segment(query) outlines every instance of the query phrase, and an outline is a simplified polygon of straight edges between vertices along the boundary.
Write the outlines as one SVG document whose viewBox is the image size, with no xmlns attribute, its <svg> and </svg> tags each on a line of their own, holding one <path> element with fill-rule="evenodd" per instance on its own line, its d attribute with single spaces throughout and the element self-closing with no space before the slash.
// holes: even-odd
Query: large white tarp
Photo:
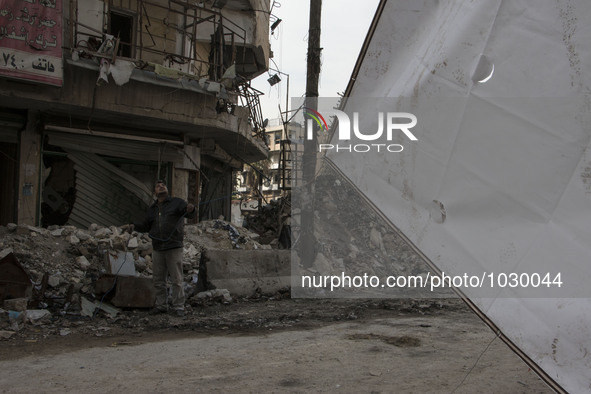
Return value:
<svg viewBox="0 0 591 394">
<path fill-rule="evenodd" d="M 505 273 L 551 274 L 551 281 L 560 272 L 561 286 L 540 286 L 533 293 L 531 286 L 498 286 L 483 293 L 481 289 L 463 288 L 463 292 L 494 322 L 507 337 L 564 389 L 574 393 L 591 392 L 591 189 L 591 22 L 591 3 L 587 0 L 458 0 L 388 1 L 384 7 L 349 95 L 353 98 L 376 97 L 405 97 L 405 111 L 417 115 L 416 142 L 404 139 L 404 151 L 399 154 L 352 154 L 330 151 L 327 156 L 439 269 L 450 275 Z M 364 112 L 362 101 L 357 101 L 355 111 Z M 340 143 L 336 133 L 330 143 Z"/>
</svg>

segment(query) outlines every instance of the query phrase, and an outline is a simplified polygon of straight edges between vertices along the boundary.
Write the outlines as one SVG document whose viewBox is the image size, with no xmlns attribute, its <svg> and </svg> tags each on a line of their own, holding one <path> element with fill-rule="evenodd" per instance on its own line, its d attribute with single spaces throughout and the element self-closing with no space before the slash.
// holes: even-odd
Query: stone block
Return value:
<svg viewBox="0 0 591 394">
<path fill-rule="evenodd" d="M 219 289 L 226 289 L 234 296 L 251 296 L 259 289 L 264 293 L 272 293 L 290 286 L 291 274 L 291 252 L 287 250 L 206 250 L 205 255 L 205 262 L 207 277 L 207 281 Z"/>
</svg>

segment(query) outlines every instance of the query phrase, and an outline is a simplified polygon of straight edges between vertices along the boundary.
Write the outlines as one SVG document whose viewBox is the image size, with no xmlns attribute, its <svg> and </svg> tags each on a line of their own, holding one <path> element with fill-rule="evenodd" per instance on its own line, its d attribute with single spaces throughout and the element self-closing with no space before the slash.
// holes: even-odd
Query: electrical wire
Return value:
<svg viewBox="0 0 591 394">
<path fill-rule="evenodd" d="M 115 288 L 117 281 L 118 276 L 117 276 L 120 271 L 125 264 L 128 254 L 127 250 L 130 239 L 131 239 L 132 233 L 130 232 L 126 242 L 125 245 L 124 252 L 125 250 L 125 256 L 123 261 L 114 275 L 115 275 L 112 286 L 111 287 L 102 297 L 100 301 L 98 306 L 95 309 L 91 318 L 91 320 L 93 319 L 101 308 L 101 307 L 106 296 Z"/>
<path fill-rule="evenodd" d="M 92 320 L 101 308 L 105 298 L 115 287 L 117 282 L 119 272 L 125 264 L 128 254 L 128 245 L 132 235 L 131 230 L 125 244 L 125 256 L 123 261 L 115 274 L 114 273 L 115 277 L 113 283 L 109 289 L 102 297 L 98 305 L 95 309 L 91 318 Z M 177 226 L 185 217 L 187 213 L 186 211 L 179 219 L 176 223 L 174 227 L 169 236 L 165 239 L 161 239 L 153 236 L 149 233 L 149 237 L 158 241 L 165 242 L 169 241 L 177 230 Z"/>
<path fill-rule="evenodd" d="M 454 389 L 450 394 L 454 394 L 463 384 L 467 378 L 471 373 L 478 363 L 482 357 L 487 351 L 492 344 L 501 334 L 500 330 L 499 332 L 497 332 L 495 336 L 488 344 L 478 357 L 475 362 L 465 375 L 461 381 Z"/>
</svg>

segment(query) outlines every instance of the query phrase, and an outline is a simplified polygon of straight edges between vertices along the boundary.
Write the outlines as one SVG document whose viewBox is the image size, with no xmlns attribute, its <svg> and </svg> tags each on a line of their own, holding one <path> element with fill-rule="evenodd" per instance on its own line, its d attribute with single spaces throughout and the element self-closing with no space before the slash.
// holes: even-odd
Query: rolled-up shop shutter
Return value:
<svg viewBox="0 0 591 394">
<path fill-rule="evenodd" d="M 45 134 L 49 137 L 49 144 L 60 147 L 67 152 L 67 157 L 74 163 L 75 177 L 75 200 L 68 219 L 68 224 L 81 228 L 86 228 L 93 223 L 103 226 L 120 225 L 133 222 L 144 215 L 147 207 L 153 200 L 151 185 L 138 179 L 106 160 L 105 156 L 140 161 L 151 165 L 182 160 L 182 153 L 175 144 L 122 139 L 80 134 L 49 131 Z M 153 177 L 150 173 L 151 182 Z"/>
</svg>

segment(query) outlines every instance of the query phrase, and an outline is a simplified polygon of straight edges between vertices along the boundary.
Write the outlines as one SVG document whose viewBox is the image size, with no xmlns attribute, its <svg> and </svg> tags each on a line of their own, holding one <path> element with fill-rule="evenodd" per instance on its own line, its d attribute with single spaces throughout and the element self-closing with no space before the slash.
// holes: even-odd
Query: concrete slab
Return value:
<svg viewBox="0 0 591 394">
<path fill-rule="evenodd" d="M 107 268 L 108 272 L 115 275 L 124 276 L 132 276 L 132 277 L 136 275 L 133 253 L 132 252 L 116 251 L 112 251 L 107 254 L 107 260 L 106 258 Z"/>
<path fill-rule="evenodd" d="M 258 288 L 264 293 L 272 293 L 290 286 L 290 277 L 291 271 L 289 250 L 206 250 L 205 255 L 205 262 L 207 281 L 217 288 L 229 290 L 232 296 L 252 296 Z"/>
<path fill-rule="evenodd" d="M 101 295 L 109 292 L 110 294 L 105 298 L 113 305 L 117 307 L 148 308 L 153 307 L 155 300 L 155 291 L 152 278 L 123 276 L 116 276 L 107 274 L 100 277 L 95 284 L 95 292 Z"/>
</svg>

